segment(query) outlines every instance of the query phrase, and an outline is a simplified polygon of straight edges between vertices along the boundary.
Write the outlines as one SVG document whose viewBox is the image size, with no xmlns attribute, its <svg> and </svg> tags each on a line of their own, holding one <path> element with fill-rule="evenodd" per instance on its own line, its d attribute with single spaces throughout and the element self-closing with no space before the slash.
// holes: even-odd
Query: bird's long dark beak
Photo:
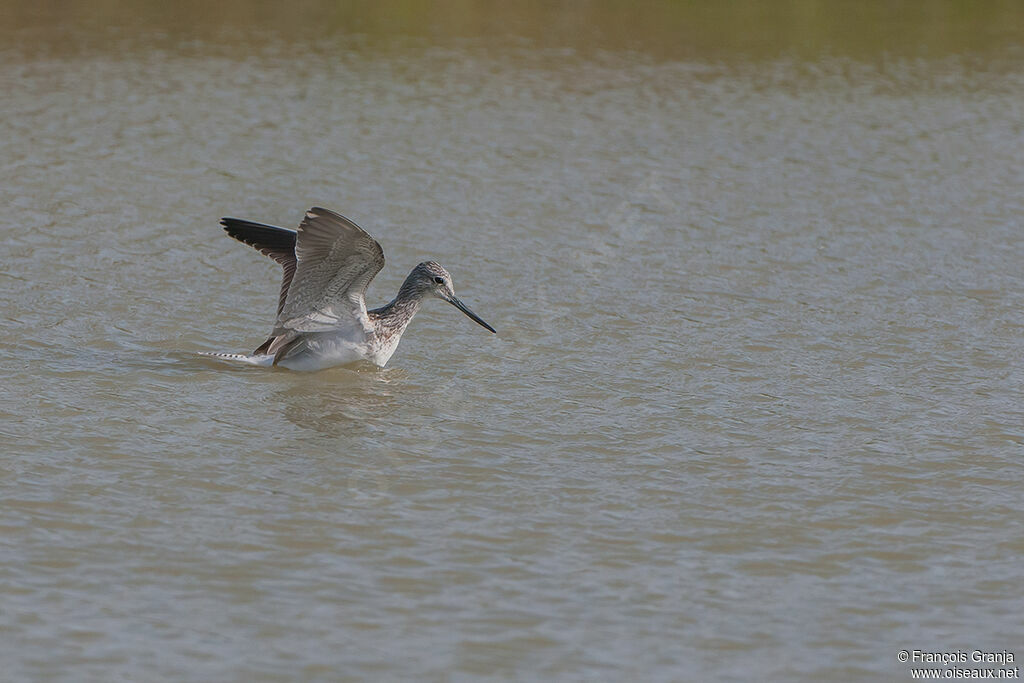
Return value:
<svg viewBox="0 0 1024 683">
<path fill-rule="evenodd" d="M 452 296 L 448 301 L 474 321 L 483 327 L 494 333 L 497 331 L 479 317 L 456 297 Z"/>
</svg>

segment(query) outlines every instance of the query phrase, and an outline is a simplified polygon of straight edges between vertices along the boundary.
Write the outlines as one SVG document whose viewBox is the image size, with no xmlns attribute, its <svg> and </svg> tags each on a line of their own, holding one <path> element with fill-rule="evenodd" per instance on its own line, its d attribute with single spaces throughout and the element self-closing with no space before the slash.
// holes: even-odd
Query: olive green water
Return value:
<svg viewBox="0 0 1024 683">
<path fill-rule="evenodd" d="M 500 8 L 474 2 L 379 7 L 275 4 L 9 6 L 0 33 L 0 185 L 2 209 L 0 453 L 0 659 L 4 680 L 650 680 L 911 680 L 897 651 L 1023 650 L 1024 459 L 1024 10 L 1018 4 L 821 2 L 634 5 L 610 2 Z M 278 267 L 220 231 L 222 214 L 293 226 L 316 203 L 345 213 L 381 241 L 389 263 L 367 293 L 371 307 L 388 301 L 414 263 L 432 257 L 451 270 L 459 296 L 499 330 L 494 337 L 440 301 L 422 309 L 386 370 L 361 367 L 308 374 L 231 367 L 197 358 L 196 351 L 251 351 L 272 326 Z"/>
</svg>

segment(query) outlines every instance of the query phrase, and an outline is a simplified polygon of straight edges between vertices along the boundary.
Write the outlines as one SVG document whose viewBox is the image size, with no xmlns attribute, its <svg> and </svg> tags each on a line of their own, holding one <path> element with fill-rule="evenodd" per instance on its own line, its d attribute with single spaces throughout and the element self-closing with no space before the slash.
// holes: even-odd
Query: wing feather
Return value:
<svg viewBox="0 0 1024 683">
<path fill-rule="evenodd" d="M 278 319 L 277 327 L 299 331 L 313 331 L 331 329 L 355 324 L 367 331 L 371 330 L 366 312 L 364 294 L 369 283 L 384 266 L 383 250 L 375 240 L 352 221 L 330 210 L 314 207 L 308 211 L 297 231 L 294 252 L 296 264 L 294 275 Z"/>
<path fill-rule="evenodd" d="M 296 257 L 295 252 L 297 231 L 229 217 L 224 217 L 220 221 L 228 235 L 243 243 L 253 247 L 282 266 L 283 272 L 277 312 L 279 316 L 284 306 L 288 292 L 296 270 Z"/>
</svg>

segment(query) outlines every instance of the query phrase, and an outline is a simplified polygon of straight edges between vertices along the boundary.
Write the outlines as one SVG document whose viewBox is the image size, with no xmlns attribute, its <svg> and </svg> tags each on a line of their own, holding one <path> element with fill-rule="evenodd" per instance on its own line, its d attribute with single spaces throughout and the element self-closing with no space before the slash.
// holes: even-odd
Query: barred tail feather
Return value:
<svg viewBox="0 0 1024 683">
<path fill-rule="evenodd" d="M 273 365 L 274 355 L 258 354 L 222 353 L 214 352 L 198 352 L 198 355 L 228 362 L 242 363 L 262 367 L 269 367 Z"/>
</svg>

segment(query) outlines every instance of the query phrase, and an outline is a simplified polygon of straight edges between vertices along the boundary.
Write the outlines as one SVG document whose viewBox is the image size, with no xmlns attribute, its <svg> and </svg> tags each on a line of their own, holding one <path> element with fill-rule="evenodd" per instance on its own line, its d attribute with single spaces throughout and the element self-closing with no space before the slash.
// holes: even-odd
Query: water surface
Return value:
<svg viewBox="0 0 1024 683">
<path fill-rule="evenodd" d="M 4 191 L 0 496 L 0 659 L 12 680 L 365 680 L 495 678 L 581 680 L 905 680 L 898 650 L 1015 649 L 1024 626 L 1023 567 L 1024 344 L 1022 211 L 1024 91 L 1017 4 L 888 3 L 855 13 L 845 3 L 796 3 L 758 34 L 763 12 L 742 2 L 724 15 L 686 3 L 611 30 L 625 13 L 618 3 L 515 10 L 444 6 L 440 20 L 413 2 L 405 14 L 359 11 L 330 23 L 327 5 L 312 4 L 287 16 L 260 4 L 250 13 L 79 10 L 46 5 L 20 10 L 0 51 L 0 186 Z M 371 307 L 388 301 L 414 263 L 432 257 L 451 269 L 459 295 L 500 333 L 492 336 L 440 301 L 421 310 L 387 369 L 345 368 L 310 374 L 231 367 L 196 357 L 197 350 L 251 351 L 271 327 L 279 276 L 274 263 L 223 235 L 216 220 L 228 214 L 292 227 L 312 204 L 343 211 L 381 241 L 389 263 L 368 290 Z M 891 41 L 899 21 L 918 28 Z"/>
</svg>

